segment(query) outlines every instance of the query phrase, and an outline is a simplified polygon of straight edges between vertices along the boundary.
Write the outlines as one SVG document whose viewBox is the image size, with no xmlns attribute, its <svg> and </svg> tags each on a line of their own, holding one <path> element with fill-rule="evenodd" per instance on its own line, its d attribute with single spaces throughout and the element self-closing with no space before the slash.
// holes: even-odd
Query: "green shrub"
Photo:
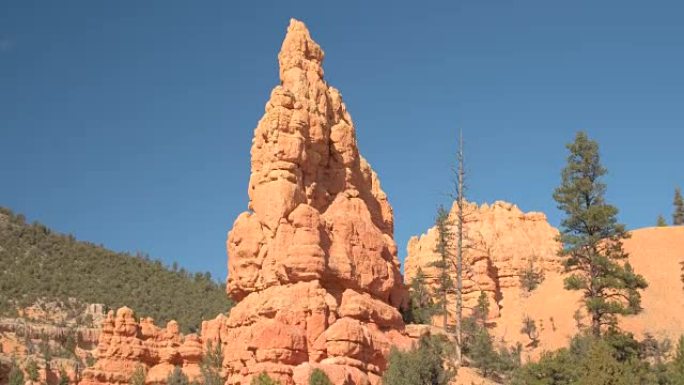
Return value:
<svg viewBox="0 0 684 385">
<path fill-rule="evenodd" d="M 383 375 L 382 380 L 383 385 L 447 385 L 452 378 L 454 374 L 450 369 L 446 368 L 444 363 L 449 355 L 444 339 L 437 336 L 431 337 L 422 337 L 415 348 L 409 351 L 400 351 L 395 348 L 391 350 L 389 358 L 388 367 Z"/>
<path fill-rule="evenodd" d="M 145 385 L 146 372 L 145 367 L 141 365 L 137 365 L 129 381 L 129 385 Z"/>
<path fill-rule="evenodd" d="M 528 293 L 534 290 L 540 285 L 544 278 L 543 272 L 536 267 L 536 263 L 537 257 L 533 255 L 529 260 L 527 266 L 522 269 L 519 274 L 520 284 Z"/>
<path fill-rule="evenodd" d="M 315 368 L 312 372 L 309 379 L 309 385 L 333 385 L 326 373 L 322 370 L 317 368 Z"/>
<path fill-rule="evenodd" d="M 10 371 L 8 377 L 8 385 L 24 385 L 24 376 L 23 372 L 19 367 L 15 360 L 13 360 L 11 366 Z"/>
<path fill-rule="evenodd" d="M 61 368 L 60 371 L 58 383 L 58 385 L 69 385 L 69 378 L 64 368 Z"/>
<path fill-rule="evenodd" d="M 261 373 L 257 376 L 252 378 L 250 385 L 280 385 L 280 383 L 271 378 L 267 373 L 263 372 L 264 373 Z"/>
<path fill-rule="evenodd" d="M 166 384 L 169 385 L 190 385 L 190 383 L 188 377 L 182 371 L 180 367 L 176 366 L 172 372 L 171 372 L 167 378 L 167 380 Z"/>
<path fill-rule="evenodd" d="M 439 310 L 433 300 L 433 295 L 426 284 L 424 272 L 419 268 L 415 276 L 411 282 L 409 294 L 409 301 L 408 308 L 403 310 L 402 313 L 405 323 L 409 324 L 431 324 L 432 317 L 439 312 Z"/>
<path fill-rule="evenodd" d="M 677 382 L 674 370 L 668 369 L 668 365 L 662 364 L 650 365 L 647 361 L 639 359 L 638 348 L 639 343 L 629 334 L 612 330 L 606 336 L 599 338 L 586 334 L 575 336 L 568 347 L 552 352 L 543 354 L 539 361 L 528 363 L 515 371 L 512 377 L 510 385 L 657 385 L 684 385 L 684 382 Z"/>
<path fill-rule="evenodd" d="M 205 353 L 200 366 L 203 383 L 202 385 L 223 385 L 224 381 L 221 375 L 222 364 L 223 360 L 223 355 L 220 344 L 213 344 L 212 341 L 208 341 Z"/>
<path fill-rule="evenodd" d="M 29 380 L 36 382 L 39 378 L 39 372 L 37 364 L 33 359 L 29 359 L 26 364 L 25 368 L 29 378 Z"/>
<path fill-rule="evenodd" d="M 523 318 L 522 326 L 520 332 L 527 335 L 531 342 L 530 345 L 533 346 L 537 346 L 539 341 L 539 332 L 537 328 L 536 323 L 532 318 L 527 315 Z"/>
</svg>

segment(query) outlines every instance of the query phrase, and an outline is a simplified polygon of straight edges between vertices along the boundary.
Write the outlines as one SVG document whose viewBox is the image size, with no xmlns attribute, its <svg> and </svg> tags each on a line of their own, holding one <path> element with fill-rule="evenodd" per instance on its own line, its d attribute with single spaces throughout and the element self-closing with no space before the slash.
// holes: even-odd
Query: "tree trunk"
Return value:
<svg viewBox="0 0 684 385">
<path fill-rule="evenodd" d="M 460 366 L 462 362 L 462 270 L 463 248 L 463 229 L 464 215 L 463 211 L 464 205 L 464 167 L 463 163 L 464 159 L 463 148 L 462 132 L 459 132 L 458 168 L 457 179 L 457 203 L 458 207 L 457 226 L 457 245 L 456 266 L 457 270 L 456 299 L 456 328 L 455 332 L 456 336 L 456 355 L 457 365 Z"/>
</svg>

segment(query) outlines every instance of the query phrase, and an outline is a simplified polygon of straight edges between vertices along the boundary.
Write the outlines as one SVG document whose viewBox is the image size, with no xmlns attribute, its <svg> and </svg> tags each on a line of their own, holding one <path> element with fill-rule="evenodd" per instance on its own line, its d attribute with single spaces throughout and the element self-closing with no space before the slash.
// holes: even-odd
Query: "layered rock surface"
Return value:
<svg viewBox="0 0 684 385">
<path fill-rule="evenodd" d="M 281 84 L 273 89 L 264 114 L 255 130 L 251 151 L 251 175 L 249 183 L 249 210 L 237 218 L 227 240 L 229 277 L 227 283 L 227 293 L 238 302 L 226 320 L 208 322 L 206 329 L 218 330 L 218 337 L 224 345 L 224 366 L 228 375 L 227 384 L 247 384 L 253 375 L 265 372 L 287 385 L 308 383 L 308 373 L 315 367 L 326 371 L 335 384 L 376 384 L 386 365 L 386 358 L 392 345 L 407 346 L 411 344 L 398 309 L 406 303 L 407 293 L 402 281 L 393 234 L 392 210 L 374 172 L 358 152 L 354 125 L 338 91 L 323 80 L 323 50 L 312 39 L 303 23 L 292 19 L 278 57 Z"/>
<path fill-rule="evenodd" d="M 80 385 L 121 385 L 128 384 L 133 373 L 140 365 L 146 372 L 146 384 L 165 384 L 168 376 L 175 366 L 179 366 L 191 381 L 200 377 L 200 363 L 203 353 L 203 345 L 200 338 L 195 333 L 184 336 L 180 333 L 178 325 L 175 321 L 170 321 L 164 329 L 155 326 L 152 319 L 146 317 L 137 322 L 132 310 L 125 307 L 120 309 L 114 314 L 111 310 L 103 321 L 97 350 L 97 361 L 95 365 L 85 370 Z"/>
<path fill-rule="evenodd" d="M 520 291 L 520 275 L 524 269 L 532 269 L 537 273 L 542 275 L 562 270 L 557 253 L 561 245 L 556 240 L 559 231 L 551 226 L 543 213 L 537 212 L 524 213 L 514 204 L 498 201 L 491 205 L 485 204 L 465 203 L 464 208 L 463 296 L 465 316 L 476 304 L 481 291 L 488 296 L 490 307 L 490 317 L 496 318 L 506 303 L 505 291 Z M 429 284 L 436 286 L 439 272 L 434 265 L 440 258 L 435 249 L 438 234 L 436 228 L 432 227 L 423 235 L 409 239 L 405 264 L 406 283 L 410 283 L 420 268 Z M 454 203 L 449 215 L 453 225 L 451 230 L 456 233 L 455 225 L 459 207 Z M 455 295 L 449 295 L 448 300 L 450 309 L 454 309 Z M 456 281 L 455 269 L 451 269 L 452 280 Z"/>
</svg>

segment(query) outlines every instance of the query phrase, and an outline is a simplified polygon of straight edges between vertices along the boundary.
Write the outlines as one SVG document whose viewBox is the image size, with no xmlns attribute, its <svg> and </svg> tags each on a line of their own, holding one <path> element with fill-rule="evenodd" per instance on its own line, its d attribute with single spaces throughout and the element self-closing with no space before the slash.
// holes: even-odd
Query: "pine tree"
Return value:
<svg viewBox="0 0 684 385">
<path fill-rule="evenodd" d="M 565 269 L 571 273 L 565 280 L 565 289 L 583 291 L 584 304 L 591 319 L 591 331 L 596 336 L 600 336 L 603 326 L 616 326 L 618 315 L 637 314 L 641 309 L 640 304 L 641 300 L 639 290 L 645 288 L 647 284 L 643 277 L 635 273 L 630 264 L 625 260 L 628 256 L 623 247 L 622 241 L 629 236 L 624 226 L 617 221 L 618 209 L 607 203 L 604 197 L 607 186 L 600 180 L 607 170 L 600 164 L 599 148 L 596 142 L 589 139 L 585 133 L 579 132 L 573 143 L 566 145 L 570 153 L 567 159 L 567 164 L 562 173 L 562 184 L 555 191 L 553 195 L 560 209 L 566 213 L 561 225 L 561 233 L 558 239 L 564 244 L 560 254 L 564 259 Z"/>
<path fill-rule="evenodd" d="M 665 219 L 662 215 L 659 215 L 656 222 L 656 226 L 659 227 L 666 227 L 667 225 L 667 223 Z"/>
<path fill-rule="evenodd" d="M 675 190 L 674 202 L 673 225 L 677 226 L 684 225 L 684 199 L 682 196 L 681 190 L 678 186 Z"/>
<path fill-rule="evenodd" d="M 453 234 L 451 229 L 452 221 L 450 220 L 448 211 L 442 206 L 439 206 L 435 222 L 435 226 L 437 230 L 437 243 L 434 251 L 438 255 L 439 259 L 431 264 L 439 270 L 438 277 L 438 285 L 437 289 L 438 297 L 437 305 L 443 317 L 443 329 L 447 329 L 448 312 L 447 307 L 448 294 L 453 290 L 453 282 L 450 275 L 451 257 L 451 252 L 453 241 Z"/>
<path fill-rule="evenodd" d="M 418 339 L 416 346 L 412 350 L 402 351 L 392 347 L 388 360 L 388 368 L 383 372 L 382 381 L 383 385 L 448 385 L 454 374 L 451 368 L 444 366 L 448 361 L 449 352 L 447 343 L 442 336 L 425 336 Z"/>
<path fill-rule="evenodd" d="M 426 284 L 424 272 L 419 267 L 416 274 L 411 281 L 409 295 L 409 305 L 404 318 L 406 323 L 423 324 L 430 324 L 435 313 L 436 309 L 432 298 L 432 294 Z"/>
<path fill-rule="evenodd" d="M 480 327 L 485 328 L 488 319 L 489 313 L 489 305 L 490 305 L 488 297 L 484 291 L 480 291 L 477 302 L 472 315 L 473 317 L 478 323 Z"/>
<path fill-rule="evenodd" d="M 213 344 L 212 341 L 209 341 L 206 348 L 206 352 L 202 360 L 200 367 L 203 380 L 203 385 L 222 385 L 224 382 L 221 373 L 223 358 L 223 354 L 220 343 Z"/>
</svg>

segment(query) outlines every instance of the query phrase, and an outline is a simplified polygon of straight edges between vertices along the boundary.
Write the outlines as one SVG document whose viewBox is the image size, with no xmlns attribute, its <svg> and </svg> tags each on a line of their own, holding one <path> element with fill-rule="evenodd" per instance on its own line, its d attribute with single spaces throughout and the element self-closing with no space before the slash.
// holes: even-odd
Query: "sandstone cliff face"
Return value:
<svg viewBox="0 0 684 385">
<path fill-rule="evenodd" d="M 580 312 L 581 319 L 577 320 L 574 313 L 582 308 L 580 292 L 565 290 L 563 281 L 566 276 L 556 255 L 559 245 L 555 240 L 558 231 L 547 223 L 545 216 L 540 213 L 523 213 L 514 205 L 502 202 L 491 205 L 468 204 L 464 209 L 467 218 L 465 227 L 466 241 L 464 278 L 465 316 L 469 314 L 467 307 L 474 305 L 480 290 L 485 290 L 490 298 L 490 330 L 497 340 L 509 345 L 520 342 L 524 345 L 523 360 L 536 360 L 543 351 L 551 351 L 568 345 L 570 337 L 578 332 L 578 322 L 586 326 L 589 322 L 584 312 Z M 640 338 L 647 332 L 659 339 L 668 338 L 674 342 L 684 331 L 684 317 L 679 309 L 684 309 L 684 293 L 682 289 L 680 264 L 684 261 L 684 226 L 635 229 L 623 245 L 636 272 L 643 275 L 650 285 L 642 294 L 642 311 L 639 315 L 620 318 L 620 327 Z M 427 233 L 409 240 L 405 270 L 407 283 L 414 277 L 419 267 L 432 284 L 438 272 L 430 264 L 438 259 L 434 251 L 436 231 L 433 227 Z M 532 255 L 536 256 L 535 267 L 545 275 L 540 285 L 531 292 L 522 290 L 517 273 L 527 266 Z M 527 316 L 535 321 L 539 334 L 538 344 L 532 344 L 528 336 L 520 332 L 523 321 Z M 450 309 L 454 309 L 454 296 L 450 298 Z M 455 218 L 457 208 L 452 208 L 451 216 Z"/>
<path fill-rule="evenodd" d="M 559 272 L 561 268 L 557 252 L 561 246 L 555 239 L 559 231 L 548 223 L 544 214 L 537 212 L 524 213 L 515 205 L 497 200 L 493 205 L 484 204 L 480 206 L 474 203 L 466 203 L 464 207 L 465 222 L 464 227 L 463 283 L 464 315 L 468 315 L 471 308 L 475 306 L 481 291 L 485 292 L 489 299 L 491 318 L 496 318 L 505 304 L 504 291 L 520 291 L 520 273 L 531 265 L 537 273 Z M 440 259 L 435 250 L 437 231 L 434 227 L 419 237 L 414 236 L 409 241 L 407 248 L 408 252 L 405 262 L 405 272 L 406 282 L 410 283 L 420 268 L 423 272 L 428 283 L 435 285 L 439 272 L 432 264 Z M 458 208 L 454 203 L 450 213 L 450 217 L 455 225 Z M 454 309 L 455 296 L 449 296 L 449 308 Z M 452 269 L 452 279 L 456 281 L 455 269 Z M 453 226 L 454 235 L 457 229 Z"/>
<path fill-rule="evenodd" d="M 94 366 L 86 369 L 83 373 L 82 385 L 121 385 L 128 384 L 131 376 L 138 366 L 142 366 L 146 371 L 146 384 L 165 384 L 168 376 L 175 366 L 181 367 L 183 372 L 192 380 L 197 379 L 200 375 L 199 365 L 203 352 L 203 346 L 199 337 L 194 334 L 184 336 L 180 333 L 178 325 L 175 321 L 170 321 L 164 330 L 155 326 L 152 319 L 146 318 L 137 322 L 131 309 L 125 307 L 119 309 L 116 313 L 110 312 L 102 324 L 101 332 L 97 349 L 97 361 Z"/>
<path fill-rule="evenodd" d="M 70 379 L 70 383 L 76 384 L 83 369 L 82 363 L 92 358 L 100 333 L 99 324 L 104 317 L 102 305 L 96 304 L 85 305 L 73 300 L 66 302 L 52 302 L 40 300 L 33 305 L 23 308 L 18 308 L 16 316 L 0 318 L 0 363 L 9 363 L 14 359 L 23 370 L 29 361 L 37 363 L 39 371 L 39 382 L 50 385 L 57 384 L 60 376 L 60 369 L 64 369 Z M 48 363 L 47 368 L 43 351 L 47 346 L 52 353 L 52 357 Z M 0 369 L 0 383 L 3 375 Z"/>
<path fill-rule="evenodd" d="M 684 226 L 671 226 L 639 229 L 630 231 L 631 238 L 624 241 L 624 247 L 629 256 L 628 260 L 636 272 L 642 275 L 650 285 L 642 293 L 642 312 L 634 316 L 621 317 L 619 321 L 621 329 L 634 333 L 637 338 L 643 338 L 646 332 L 659 339 L 667 338 L 675 342 L 684 331 L 684 292 L 680 276 L 680 265 L 684 260 Z M 524 317 L 528 316 L 536 321 L 539 332 L 539 345 L 535 348 L 527 346 L 524 358 L 536 359 L 543 351 L 548 351 L 567 346 L 570 337 L 578 332 L 577 322 L 574 318 L 575 310 L 582 308 L 581 292 L 565 290 L 563 282 L 566 274 L 550 272 L 540 286 L 528 295 L 522 296 L 515 292 L 505 292 L 506 304 L 492 331 L 496 336 L 504 338 L 510 343 L 521 342 L 526 345 L 530 342 L 529 338 L 519 332 Z M 582 311 L 583 319 L 578 321 L 585 327 L 591 322 Z"/>
<path fill-rule="evenodd" d="M 278 57 L 281 83 L 273 89 L 264 115 L 256 128 L 251 150 L 251 175 L 249 183 L 249 210 L 237 218 L 227 240 L 229 275 L 227 285 L 228 294 L 238 302 L 226 320 L 208 322 L 205 329 L 218 330 L 218 338 L 224 345 L 225 366 L 228 376 L 227 384 L 247 384 L 253 375 L 266 372 L 284 385 L 308 383 L 308 373 L 316 366 L 327 372 L 335 384 L 378 384 L 391 344 L 408 346 L 410 340 L 403 332 L 403 321 L 397 308 L 405 303 L 407 294 L 402 281 L 393 234 L 392 210 L 374 172 L 358 151 L 354 126 L 338 90 L 327 85 L 323 79 L 323 51 L 312 39 L 303 23 L 292 19 Z"/>
</svg>

